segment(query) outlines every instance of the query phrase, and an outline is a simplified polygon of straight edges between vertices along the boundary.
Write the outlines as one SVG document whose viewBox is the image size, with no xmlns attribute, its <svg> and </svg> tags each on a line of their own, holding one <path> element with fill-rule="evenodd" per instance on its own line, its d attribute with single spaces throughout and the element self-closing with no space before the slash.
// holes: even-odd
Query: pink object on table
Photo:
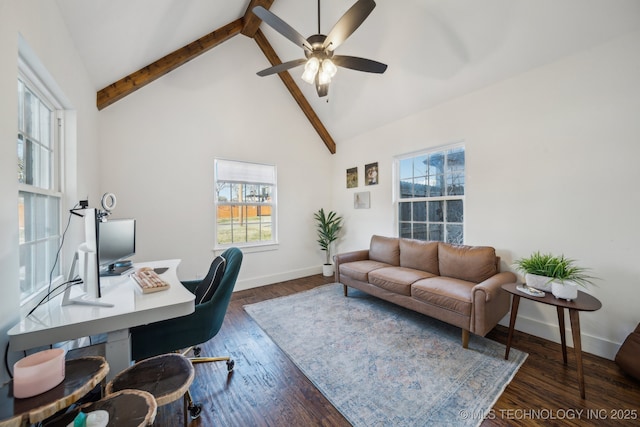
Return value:
<svg viewBox="0 0 640 427">
<path fill-rule="evenodd" d="M 56 348 L 35 353 L 20 360 L 14 364 L 13 393 L 15 398 L 28 398 L 45 392 L 53 388 L 62 382 L 65 377 L 65 349 Z"/>
</svg>

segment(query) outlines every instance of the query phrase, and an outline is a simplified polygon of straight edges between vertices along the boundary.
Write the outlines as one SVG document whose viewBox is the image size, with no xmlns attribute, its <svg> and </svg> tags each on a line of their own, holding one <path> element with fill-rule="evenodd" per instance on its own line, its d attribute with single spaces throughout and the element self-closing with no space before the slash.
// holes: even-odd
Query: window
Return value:
<svg viewBox="0 0 640 427">
<path fill-rule="evenodd" d="M 396 158 L 397 184 L 398 229 L 400 237 L 412 238 L 422 240 L 443 241 L 455 244 L 462 244 L 464 240 L 465 151 L 463 146 L 452 146 L 445 149 L 424 152 Z"/>
<path fill-rule="evenodd" d="M 216 159 L 215 166 L 216 247 L 265 245 L 276 243 L 276 166 L 262 164 Z"/>
<path fill-rule="evenodd" d="M 59 264 L 55 262 L 61 240 L 60 231 L 61 195 L 60 190 L 59 153 L 60 142 L 58 137 L 62 119 L 57 118 L 59 108 L 56 103 L 45 95 L 46 90 L 21 61 L 18 88 L 17 180 L 18 178 L 19 245 L 21 303 L 25 301 L 47 286 L 61 275 Z"/>
</svg>

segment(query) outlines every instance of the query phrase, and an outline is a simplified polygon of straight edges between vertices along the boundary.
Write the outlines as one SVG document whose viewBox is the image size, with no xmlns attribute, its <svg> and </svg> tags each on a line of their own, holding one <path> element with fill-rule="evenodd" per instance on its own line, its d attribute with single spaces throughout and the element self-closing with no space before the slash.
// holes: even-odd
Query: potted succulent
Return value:
<svg viewBox="0 0 640 427">
<path fill-rule="evenodd" d="M 331 245 L 338 237 L 339 232 L 342 227 L 342 217 L 338 216 L 336 212 L 330 211 L 325 214 L 325 212 L 322 208 L 313 214 L 316 221 L 317 233 L 317 241 L 322 250 L 326 252 L 326 260 L 323 266 L 323 276 L 331 276 L 333 273 L 333 266 L 330 255 Z"/>
<path fill-rule="evenodd" d="M 542 254 L 538 251 L 527 257 L 516 260 L 514 264 L 519 271 L 525 273 L 525 280 L 528 286 L 545 291 L 551 291 L 554 296 L 561 299 L 572 300 L 577 297 L 577 286 L 582 286 L 586 288 L 588 284 L 593 284 L 594 277 L 587 275 L 588 269 L 576 265 L 575 260 L 567 258 L 563 255 L 558 256 L 550 254 Z"/>
</svg>

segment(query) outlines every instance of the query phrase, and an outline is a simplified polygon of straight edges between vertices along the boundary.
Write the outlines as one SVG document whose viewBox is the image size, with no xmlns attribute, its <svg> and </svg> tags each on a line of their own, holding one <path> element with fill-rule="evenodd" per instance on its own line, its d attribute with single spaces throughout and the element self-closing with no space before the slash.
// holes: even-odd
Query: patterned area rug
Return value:
<svg viewBox="0 0 640 427">
<path fill-rule="evenodd" d="M 347 419 L 353 426 L 475 426 L 480 424 L 526 358 L 526 353 L 511 348 L 509 361 L 504 360 L 505 345 L 471 334 L 468 350 L 462 349 L 460 329 L 391 304 L 353 289 L 349 289 L 349 297 L 344 298 L 341 284 L 330 284 L 309 291 L 244 306 L 245 310 Z"/>
</svg>

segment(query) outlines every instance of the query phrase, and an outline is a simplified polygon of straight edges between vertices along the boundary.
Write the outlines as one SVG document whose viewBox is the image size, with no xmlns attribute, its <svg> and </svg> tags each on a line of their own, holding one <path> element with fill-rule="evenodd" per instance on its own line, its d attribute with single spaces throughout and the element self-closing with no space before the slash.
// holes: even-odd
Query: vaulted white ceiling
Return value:
<svg viewBox="0 0 640 427">
<path fill-rule="evenodd" d="M 376 8 L 359 29 L 338 49 L 336 53 L 365 57 L 389 64 L 385 74 L 369 74 L 341 68 L 331 84 L 328 98 L 318 98 L 313 88 L 301 80 L 302 66 L 289 71 L 330 133 L 338 143 L 368 130 L 577 52 L 640 28 L 640 0 L 378 0 Z M 56 0 L 97 91 L 153 62 L 171 52 L 243 16 L 250 0 Z M 270 10 L 306 37 L 317 32 L 317 0 L 275 0 Z M 321 0 L 321 31 L 325 34 L 356 0 Z M 263 23 L 261 28 L 283 62 L 302 57 L 303 51 Z M 277 79 L 277 76 L 258 77 L 255 70 L 240 67 L 236 72 L 246 74 L 246 79 Z M 264 59 L 264 69 L 271 65 Z"/>
</svg>

